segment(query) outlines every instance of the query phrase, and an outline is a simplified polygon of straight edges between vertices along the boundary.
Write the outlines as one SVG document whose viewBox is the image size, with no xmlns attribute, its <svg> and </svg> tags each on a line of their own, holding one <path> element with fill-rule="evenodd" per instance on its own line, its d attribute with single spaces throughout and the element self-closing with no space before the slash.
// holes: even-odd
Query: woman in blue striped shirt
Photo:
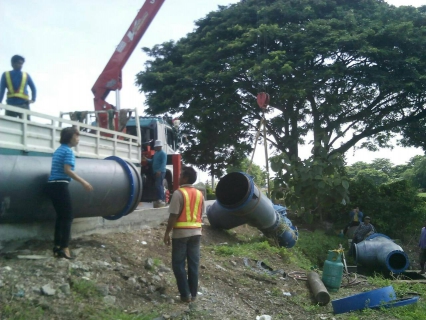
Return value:
<svg viewBox="0 0 426 320">
<path fill-rule="evenodd" d="M 60 140 L 61 146 L 53 153 L 51 172 L 47 185 L 47 192 L 51 200 L 56 212 L 56 217 L 54 237 L 54 245 L 53 252 L 55 256 L 68 259 L 72 259 L 68 246 L 71 232 L 71 226 L 73 218 L 71 199 L 68 187 L 71 180 L 73 179 L 82 184 L 86 191 L 92 191 L 93 187 L 86 181 L 74 172 L 75 164 L 75 157 L 71 148 L 76 146 L 79 142 L 79 131 L 74 127 L 70 127 L 62 130 Z"/>
</svg>

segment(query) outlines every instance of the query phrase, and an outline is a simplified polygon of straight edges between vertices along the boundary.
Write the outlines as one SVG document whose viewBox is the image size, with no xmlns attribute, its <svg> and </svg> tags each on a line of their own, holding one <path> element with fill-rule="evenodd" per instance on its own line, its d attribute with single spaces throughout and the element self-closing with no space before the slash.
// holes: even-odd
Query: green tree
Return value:
<svg viewBox="0 0 426 320">
<path fill-rule="evenodd" d="M 166 112 L 181 113 L 188 130 L 203 131 L 213 134 L 218 130 L 226 132 L 229 138 L 238 133 L 235 140 L 229 139 L 224 145 L 236 146 L 252 136 L 246 134 L 253 126 L 253 121 L 260 119 L 260 112 L 255 107 L 256 92 L 263 88 L 271 94 L 273 107 L 282 113 L 268 122 L 268 133 L 273 136 L 272 145 L 290 157 L 299 153 L 297 143 L 309 132 L 313 133 L 315 143 L 322 143 L 329 153 L 343 153 L 364 139 L 362 146 L 372 148 L 386 145 L 393 129 L 426 117 L 424 107 L 426 79 L 422 76 L 425 72 L 426 59 L 422 53 L 426 48 L 425 19 L 421 8 L 390 6 L 382 1 L 370 0 L 360 1 L 344 0 L 337 2 L 333 0 L 316 1 L 312 0 L 247 0 L 211 13 L 196 23 L 197 29 L 176 43 L 168 42 L 145 50 L 154 60 L 147 62 L 147 70 L 138 74 L 137 83 L 147 95 L 148 113 L 157 114 Z M 342 139 L 351 128 L 354 134 L 342 144 Z M 208 127 L 211 122 L 220 124 Z"/>
<path fill-rule="evenodd" d="M 347 165 L 346 170 L 348 177 L 353 178 L 357 175 L 358 172 L 362 170 L 369 169 L 370 167 L 371 166 L 367 163 L 362 161 L 359 161 L 354 163 L 350 166 L 348 166 Z"/>
<path fill-rule="evenodd" d="M 355 180 L 358 180 L 363 179 L 371 181 L 373 184 L 378 186 L 384 183 L 386 183 L 390 181 L 389 176 L 385 173 L 379 170 L 373 169 L 366 169 L 358 171 L 358 172 L 355 177 Z"/>
<path fill-rule="evenodd" d="M 372 219 L 372 223 L 376 228 L 378 232 L 383 233 L 391 237 L 413 240 L 413 233 L 417 237 L 418 222 L 424 221 L 425 203 L 421 198 L 417 196 L 417 190 L 411 186 L 408 181 L 402 180 L 377 186 L 369 179 L 361 179 L 350 182 L 351 204 L 359 206 L 365 215 L 369 215 Z"/>
<path fill-rule="evenodd" d="M 426 153 L 426 139 L 423 138 L 426 136 L 426 119 L 422 119 L 417 122 L 410 123 L 403 127 L 402 133 L 403 137 L 401 140 L 401 145 L 406 146 L 418 147 L 423 149 Z"/>
<path fill-rule="evenodd" d="M 411 181 L 414 187 L 425 189 L 426 187 L 426 157 L 422 157 L 421 161 L 417 161 L 414 165 L 412 169 L 413 175 Z"/>
<path fill-rule="evenodd" d="M 227 171 L 227 173 L 241 171 L 247 173 L 252 176 L 255 183 L 257 185 L 260 187 L 265 187 L 266 183 L 267 175 L 266 171 L 261 169 L 261 167 L 253 163 L 250 165 L 250 161 L 248 158 L 244 158 L 239 164 L 232 166 L 228 166 Z M 250 172 L 248 171 L 249 165 L 250 167 Z"/>
<path fill-rule="evenodd" d="M 384 173 L 385 175 L 389 176 L 392 170 L 393 164 L 389 159 L 383 158 L 377 158 L 372 161 L 371 166 L 374 170 L 380 171 Z"/>
<path fill-rule="evenodd" d="M 351 0 L 246 0 L 211 13 L 196 22 L 196 30 L 175 43 L 169 42 L 144 50 L 153 59 L 148 61 L 146 70 L 137 74 L 137 83 L 146 94 L 149 114 L 180 113 L 185 132 L 194 137 L 182 155 L 186 161 L 208 169 L 218 175 L 228 166 L 237 163 L 252 150 L 256 126 L 262 115 L 255 102 L 258 91 L 268 91 L 276 115 L 266 123 L 270 138 L 269 145 L 294 163 L 298 161 L 300 144 L 304 144 L 308 134 L 313 136 L 311 164 L 321 162 L 325 168 L 332 164 L 329 156 L 343 154 L 356 145 L 370 149 L 386 146 L 396 130 L 426 117 L 425 101 L 426 95 L 426 55 L 425 8 L 393 7 L 382 1 L 372 0 L 357 1 Z"/>
</svg>

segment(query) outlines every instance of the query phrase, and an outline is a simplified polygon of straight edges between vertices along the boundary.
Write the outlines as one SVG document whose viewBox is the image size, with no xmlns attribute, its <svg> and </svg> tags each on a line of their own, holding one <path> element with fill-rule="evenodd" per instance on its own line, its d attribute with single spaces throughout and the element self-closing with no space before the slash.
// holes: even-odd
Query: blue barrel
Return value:
<svg viewBox="0 0 426 320">
<path fill-rule="evenodd" d="M 327 259 L 324 264 L 322 279 L 323 283 L 329 290 L 333 292 L 337 291 L 340 287 L 342 279 L 343 273 L 343 269 L 342 256 L 341 251 L 329 250 Z"/>
<path fill-rule="evenodd" d="M 361 242 L 355 245 L 355 254 L 357 263 L 370 268 L 380 270 L 388 270 L 395 274 L 399 274 L 405 271 L 409 266 L 409 260 L 408 256 L 399 245 L 395 243 L 386 235 L 378 233 L 374 233 Z"/>
</svg>

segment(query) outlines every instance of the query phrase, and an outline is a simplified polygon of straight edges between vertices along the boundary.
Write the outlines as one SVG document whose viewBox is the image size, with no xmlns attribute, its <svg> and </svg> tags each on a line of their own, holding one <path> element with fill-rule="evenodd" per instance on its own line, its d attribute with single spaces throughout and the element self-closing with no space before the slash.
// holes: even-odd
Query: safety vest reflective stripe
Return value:
<svg viewBox="0 0 426 320">
<path fill-rule="evenodd" d="M 6 82 L 8 90 L 7 98 L 23 98 L 21 99 L 29 100 L 29 96 L 24 92 L 27 81 L 28 78 L 27 73 L 23 72 L 21 82 L 19 87 L 17 91 L 14 89 L 10 75 L 10 72 L 5 72 Z"/>
<path fill-rule="evenodd" d="M 201 221 L 201 217 L 198 217 L 202 196 L 201 192 L 195 189 L 196 196 L 194 206 L 191 211 L 191 204 L 189 194 L 185 188 L 180 188 L 179 191 L 181 191 L 184 198 L 184 202 L 185 208 L 184 206 L 183 211 L 181 214 L 185 213 L 186 221 L 177 221 L 174 226 L 175 227 L 180 228 L 178 227 L 185 228 L 199 228 L 202 226 Z"/>
<path fill-rule="evenodd" d="M 200 228 L 202 225 L 202 223 L 194 222 L 176 222 L 175 227 L 179 227 L 196 228 Z"/>
</svg>

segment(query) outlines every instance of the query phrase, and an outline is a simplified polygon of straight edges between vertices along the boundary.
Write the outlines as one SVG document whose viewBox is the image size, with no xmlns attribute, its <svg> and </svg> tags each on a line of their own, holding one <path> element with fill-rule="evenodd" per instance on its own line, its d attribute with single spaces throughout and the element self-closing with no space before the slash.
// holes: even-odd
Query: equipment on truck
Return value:
<svg viewBox="0 0 426 320">
<path fill-rule="evenodd" d="M 118 117 L 117 112 L 120 108 L 119 92 L 122 87 L 122 69 L 127 62 L 130 56 L 146 31 L 165 0 L 146 0 L 142 7 L 133 21 L 119 44 L 102 72 L 99 76 L 92 89 L 94 96 L 95 111 L 108 110 L 114 110 L 114 120 L 117 128 L 118 126 Z M 99 121 L 98 122 L 100 127 L 107 128 L 108 124 L 108 114 L 98 114 Z M 106 102 L 105 100 L 111 91 L 116 91 L 116 107 Z"/>
<path fill-rule="evenodd" d="M 95 83 L 92 89 L 94 96 L 94 104 L 96 115 L 96 121 L 100 127 L 121 131 L 125 130 L 128 134 L 136 135 L 140 127 L 142 153 L 144 157 L 150 158 L 154 155 L 153 146 L 155 140 L 162 140 L 164 143 L 163 149 L 168 156 L 168 166 L 165 178 L 163 184 L 166 189 L 172 192 L 178 188 L 178 183 L 180 172 L 180 155 L 175 152 L 178 146 L 178 124 L 172 123 L 170 118 L 164 117 L 140 117 L 138 121 L 127 112 L 120 108 L 120 90 L 122 87 L 122 69 L 164 2 L 164 0 L 146 0 L 142 7 L 133 21 L 102 72 Z M 155 193 L 153 188 L 155 181 L 150 165 L 146 162 L 141 162 L 141 173 L 143 180 L 143 192 L 142 201 L 150 201 L 155 200 Z M 105 100 L 111 91 L 116 91 L 116 107 L 110 104 Z"/>
</svg>

